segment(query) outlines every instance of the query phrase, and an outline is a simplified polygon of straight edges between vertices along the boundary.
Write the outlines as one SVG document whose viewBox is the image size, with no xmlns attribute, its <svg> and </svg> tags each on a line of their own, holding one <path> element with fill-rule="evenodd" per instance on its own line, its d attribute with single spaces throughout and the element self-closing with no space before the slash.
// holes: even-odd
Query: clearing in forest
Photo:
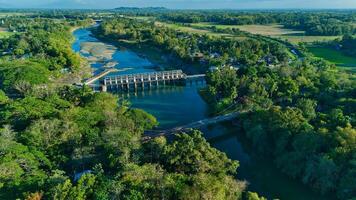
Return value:
<svg viewBox="0 0 356 200">
<path fill-rule="evenodd" d="M 0 26 L 0 40 L 2 38 L 6 38 L 12 35 L 14 33 L 7 31 L 9 30 L 5 28 L 1 28 Z"/>
<path fill-rule="evenodd" d="M 205 29 L 203 29 L 207 27 L 202 27 L 194 26 L 193 24 L 190 26 L 178 24 L 169 23 L 161 22 L 156 21 L 155 24 L 158 26 L 163 26 L 177 30 L 194 34 L 204 34 L 212 36 L 225 37 L 239 39 L 246 39 L 246 37 L 238 36 L 232 35 L 234 34 L 222 33 L 212 32 L 212 31 Z"/>
<path fill-rule="evenodd" d="M 341 38 L 343 36 L 314 36 L 296 35 L 285 35 L 281 36 L 275 37 L 284 40 L 286 40 L 293 44 L 297 44 L 302 42 L 305 43 L 322 42 L 326 42 Z"/>
<path fill-rule="evenodd" d="M 340 67 L 342 67 L 352 71 L 355 71 L 356 69 L 356 58 L 343 54 L 342 52 L 335 49 L 330 48 L 326 47 L 308 47 L 308 50 L 316 57 L 322 58 L 330 62 L 331 62 Z"/>
</svg>

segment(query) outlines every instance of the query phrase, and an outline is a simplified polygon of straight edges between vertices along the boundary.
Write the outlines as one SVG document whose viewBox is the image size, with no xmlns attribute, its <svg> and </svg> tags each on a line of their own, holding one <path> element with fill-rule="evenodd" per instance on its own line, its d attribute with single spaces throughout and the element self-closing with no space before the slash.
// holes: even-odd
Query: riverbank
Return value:
<svg viewBox="0 0 356 200">
<path fill-rule="evenodd" d="M 170 55 L 158 48 L 152 45 L 150 45 L 148 41 L 139 43 L 135 41 L 121 40 L 115 40 L 103 37 L 96 33 L 94 29 L 91 29 L 91 33 L 99 40 L 106 43 L 116 46 L 118 48 L 126 48 L 138 54 L 142 58 L 150 60 L 154 65 L 156 70 L 173 70 L 178 69 L 182 70 L 187 74 L 200 74 L 204 73 L 208 70 L 208 66 L 203 66 L 197 63 L 187 63 L 176 57 L 177 56 Z"/>
</svg>

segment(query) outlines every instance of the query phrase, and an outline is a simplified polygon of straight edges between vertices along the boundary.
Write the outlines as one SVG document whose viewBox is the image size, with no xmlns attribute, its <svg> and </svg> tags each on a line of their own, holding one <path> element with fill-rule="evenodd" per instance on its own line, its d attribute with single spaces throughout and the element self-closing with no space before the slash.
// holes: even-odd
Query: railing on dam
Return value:
<svg viewBox="0 0 356 200">
<path fill-rule="evenodd" d="M 155 86 L 159 86 L 161 84 L 165 85 L 166 84 L 184 84 L 188 80 L 196 80 L 200 79 L 205 78 L 205 74 L 194 75 L 190 76 L 186 75 L 182 70 L 173 70 L 169 71 L 149 72 L 145 73 L 127 74 L 122 75 L 110 76 L 104 78 L 101 83 L 102 85 L 102 91 L 112 90 L 129 91 L 134 88 L 135 90 L 139 88 L 143 89 L 147 87 L 150 88 Z"/>
</svg>

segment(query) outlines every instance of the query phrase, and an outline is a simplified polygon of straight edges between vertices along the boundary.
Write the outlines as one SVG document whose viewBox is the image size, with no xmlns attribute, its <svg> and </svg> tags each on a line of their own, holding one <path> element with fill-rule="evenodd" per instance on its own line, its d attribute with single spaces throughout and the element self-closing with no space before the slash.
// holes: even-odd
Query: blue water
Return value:
<svg viewBox="0 0 356 200">
<path fill-rule="evenodd" d="M 112 73 L 108 76 L 113 76 L 119 74 L 127 74 L 136 73 L 151 72 L 155 71 L 154 66 L 148 59 L 141 57 L 135 53 L 127 49 L 122 47 L 119 49 L 112 45 L 104 44 L 110 49 L 114 49 L 116 51 L 112 56 L 111 62 L 112 61 L 119 63 L 114 67 L 120 69 L 129 68 L 129 70 Z M 94 55 L 88 53 L 84 53 L 80 52 L 81 48 L 81 43 L 86 42 L 100 42 L 90 34 L 92 33 L 86 29 L 79 29 L 74 31 L 75 41 L 72 46 L 73 50 L 80 53 L 84 57 L 89 57 Z M 98 72 L 94 72 L 95 75 L 102 70 L 103 64 L 101 63 L 94 63 L 90 65 Z"/>
<path fill-rule="evenodd" d="M 156 90 L 147 91 L 122 95 L 122 97 L 130 101 L 134 107 L 143 109 L 148 112 L 154 115 L 158 120 L 160 124 L 160 128 L 165 129 L 187 124 L 193 122 L 206 118 L 207 114 L 207 106 L 200 96 L 197 92 L 197 89 L 201 86 L 197 85 L 193 85 L 191 86 L 181 87 L 175 86 L 170 86 Z"/>
<path fill-rule="evenodd" d="M 313 192 L 299 182 L 291 179 L 284 175 L 276 168 L 271 160 L 255 153 L 246 139 L 231 123 L 223 123 L 209 126 L 202 129 L 203 134 L 214 147 L 226 153 L 229 158 L 240 161 L 237 178 L 241 180 L 245 180 L 249 183 L 248 190 L 255 191 L 271 199 L 275 198 L 293 200 L 324 200 L 328 199 Z M 124 94 L 119 94 L 120 98 L 130 101 L 133 107 L 142 109 L 154 115 L 160 123 L 160 128 L 164 129 L 186 124 L 203 119 L 208 117 L 208 106 L 202 99 L 198 93 L 198 89 L 204 85 L 189 85 L 185 86 L 166 87 L 155 90 Z M 120 63 L 115 67 L 119 69 L 129 67 L 133 69 L 122 73 L 130 73 L 154 71 L 152 64 L 148 59 L 140 57 L 136 53 L 124 48 L 117 48 L 112 59 Z M 81 42 L 99 42 L 91 36 L 89 31 L 85 29 L 80 29 L 74 32 L 76 40 L 72 48 L 79 53 Z M 92 65 L 94 69 L 100 69 L 101 64 Z"/>
</svg>

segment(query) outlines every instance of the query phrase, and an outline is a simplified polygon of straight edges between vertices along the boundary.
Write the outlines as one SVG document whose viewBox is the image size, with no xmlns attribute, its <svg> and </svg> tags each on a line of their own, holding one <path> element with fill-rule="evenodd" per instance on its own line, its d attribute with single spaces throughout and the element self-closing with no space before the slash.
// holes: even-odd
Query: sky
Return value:
<svg viewBox="0 0 356 200">
<path fill-rule="evenodd" d="M 290 9 L 294 8 L 299 9 L 341 9 L 345 8 L 350 9 L 356 9 L 356 0 L 0 0 L 0 7 L 9 8 L 87 8 L 94 8 L 107 9 L 119 7 L 164 7 L 178 9 L 255 9 Z"/>
</svg>

